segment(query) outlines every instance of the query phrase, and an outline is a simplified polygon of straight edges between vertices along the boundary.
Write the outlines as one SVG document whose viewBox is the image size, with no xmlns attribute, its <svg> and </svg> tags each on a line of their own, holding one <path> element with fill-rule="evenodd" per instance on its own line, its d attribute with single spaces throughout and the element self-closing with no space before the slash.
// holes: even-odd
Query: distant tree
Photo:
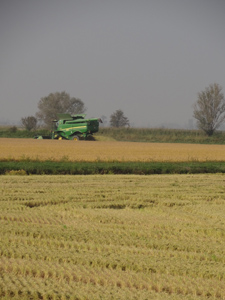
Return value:
<svg viewBox="0 0 225 300">
<path fill-rule="evenodd" d="M 124 112 L 121 110 L 116 110 L 110 117 L 110 123 L 111 127 L 121 127 L 130 126 L 129 121 L 127 117 L 125 117 Z"/>
<path fill-rule="evenodd" d="M 218 129 L 225 119 L 225 100 L 224 96 L 222 92 L 222 87 L 215 83 L 210 85 L 203 91 L 198 94 L 198 99 L 194 106 L 193 117 L 197 120 L 197 124 L 198 128 L 202 130 L 209 136 L 213 135 L 216 129 Z"/>
<path fill-rule="evenodd" d="M 41 121 L 50 129 L 52 125 L 52 121 L 56 119 L 58 113 L 80 114 L 85 112 L 86 110 L 84 104 L 80 99 L 72 97 L 72 99 L 69 94 L 64 91 L 62 92 L 51 93 L 46 97 L 41 98 L 38 104 L 38 108 L 39 110 L 36 114 L 37 118 Z"/>
<path fill-rule="evenodd" d="M 15 125 L 11 127 L 10 126 L 9 131 L 12 133 L 16 133 L 18 129 Z"/>
<path fill-rule="evenodd" d="M 32 129 L 36 129 L 37 125 L 37 118 L 36 118 L 33 116 L 27 116 L 29 117 L 21 118 L 21 122 L 23 126 L 24 126 L 26 130 L 31 131 Z"/>
</svg>

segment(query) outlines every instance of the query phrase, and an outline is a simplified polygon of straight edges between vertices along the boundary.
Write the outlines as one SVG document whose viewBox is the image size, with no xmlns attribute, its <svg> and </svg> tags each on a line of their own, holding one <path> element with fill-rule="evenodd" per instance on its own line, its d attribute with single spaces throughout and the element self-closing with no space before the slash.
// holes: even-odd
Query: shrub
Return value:
<svg viewBox="0 0 225 300">
<path fill-rule="evenodd" d="M 9 132 L 12 133 L 16 133 L 18 129 L 16 126 L 13 126 L 9 128 Z"/>
</svg>

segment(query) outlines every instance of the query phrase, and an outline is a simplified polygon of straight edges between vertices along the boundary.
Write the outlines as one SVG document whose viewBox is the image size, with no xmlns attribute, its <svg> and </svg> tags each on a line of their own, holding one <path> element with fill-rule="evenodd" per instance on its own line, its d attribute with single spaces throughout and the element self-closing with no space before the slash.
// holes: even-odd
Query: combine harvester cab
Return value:
<svg viewBox="0 0 225 300">
<path fill-rule="evenodd" d="M 58 114 L 57 116 L 57 120 L 53 121 L 53 126 L 52 135 L 48 137 L 41 136 L 37 136 L 34 138 L 39 139 L 44 139 L 48 138 L 53 139 L 61 139 L 74 140 L 76 141 L 81 139 L 84 140 L 94 140 L 93 136 L 93 132 L 94 133 L 98 132 L 99 128 L 99 123 L 102 123 L 101 119 L 97 118 L 95 118 L 85 119 L 86 114 L 78 114 L 74 115 L 66 114 Z"/>
</svg>

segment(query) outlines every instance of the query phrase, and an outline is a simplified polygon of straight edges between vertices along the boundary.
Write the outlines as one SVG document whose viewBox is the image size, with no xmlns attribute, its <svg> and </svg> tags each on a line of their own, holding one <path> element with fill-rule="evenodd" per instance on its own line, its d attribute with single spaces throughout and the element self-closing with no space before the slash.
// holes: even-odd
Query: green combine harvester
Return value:
<svg viewBox="0 0 225 300">
<path fill-rule="evenodd" d="M 41 135 L 33 137 L 36 139 L 56 139 L 60 140 L 62 139 L 79 141 L 77 140 L 94 140 L 93 136 L 93 132 L 94 133 L 98 132 L 99 128 L 99 123 L 102 123 L 101 119 L 97 118 L 85 119 L 86 114 L 78 114 L 74 115 L 66 114 L 57 114 L 57 120 L 53 120 L 53 128 L 50 136 L 41 136 Z"/>
</svg>

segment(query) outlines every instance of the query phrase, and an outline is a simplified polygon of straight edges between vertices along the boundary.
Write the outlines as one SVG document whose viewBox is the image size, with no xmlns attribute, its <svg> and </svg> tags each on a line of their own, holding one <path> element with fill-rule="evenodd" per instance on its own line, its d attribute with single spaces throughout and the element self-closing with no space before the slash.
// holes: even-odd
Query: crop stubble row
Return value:
<svg viewBox="0 0 225 300">
<path fill-rule="evenodd" d="M 224 241 L 225 237 L 224 208 L 224 175 L 185 175 L 137 176 L 133 175 L 119 176 L 0 176 L 1 202 L 1 213 L 0 217 L 1 243 L 0 267 L 1 271 L 0 285 L 1 297 L 13 294 L 26 296 L 30 294 L 35 299 L 64 299 L 67 294 L 68 299 L 121 299 L 221 299 L 225 297 Z"/>
</svg>

